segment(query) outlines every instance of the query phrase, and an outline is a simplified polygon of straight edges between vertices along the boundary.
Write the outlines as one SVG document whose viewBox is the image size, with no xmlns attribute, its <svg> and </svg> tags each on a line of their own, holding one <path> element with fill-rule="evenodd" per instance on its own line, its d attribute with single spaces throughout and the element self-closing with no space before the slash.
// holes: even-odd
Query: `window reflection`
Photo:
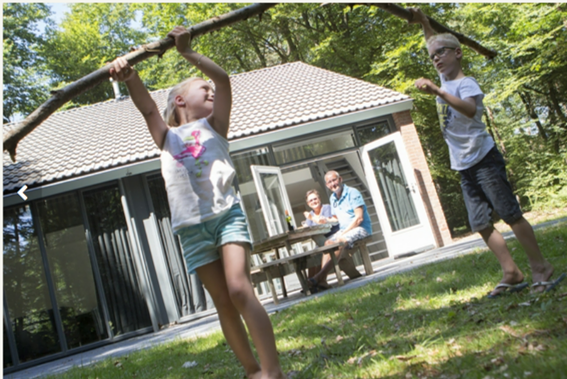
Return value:
<svg viewBox="0 0 567 379">
<path fill-rule="evenodd" d="M 77 194 L 73 193 L 52 199 L 41 201 L 38 206 L 39 216 L 48 261 L 67 344 L 70 349 L 104 339 L 108 337 L 104 324 L 97 293 L 85 235 L 85 231 L 80 212 L 79 203 Z"/>
<path fill-rule="evenodd" d="M 58 339 L 53 312 L 53 306 L 50 300 L 45 272 L 37 237 L 32 218 L 30 207 L 26 206 L 4 209 L 3 220 L 3 269 L 4 291 L 13 333 L 20 362 L 24 362 L 61 351 L 61 347 Z"/>
</svg>

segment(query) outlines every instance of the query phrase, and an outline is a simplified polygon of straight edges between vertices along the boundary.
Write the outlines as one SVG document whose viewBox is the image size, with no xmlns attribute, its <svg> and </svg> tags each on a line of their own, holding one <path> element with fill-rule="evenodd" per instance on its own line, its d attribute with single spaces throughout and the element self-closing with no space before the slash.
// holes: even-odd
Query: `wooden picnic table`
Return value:
<svg viewBox="0 0 567 379">
<path fill-rule="evenodd" d="M 267 280 L 275 303 L 278 304 L 277 296 L 273 282 L 274 277 L 281 278 L 283 296 L 287 298 L 287 291 L 283 277 L 295 271 L 297 275 L 305 294 L 310 294 L 308 283 L 303 271 L 307 266 L 312 267 L 318 264 L 314 261 L 325 253 L 338 248 L 342 244 L 336 244 L 337 246 L 320 247 L 306 252 L 302 252 L 298 254 L 293 254 L 292 245 L 311 239 L 316 236 L 323 235 L 329 233 L 334 224 L 321 224 L 317 226 L 297 228 L 293 230 L 270 237 L 253 244 L 253 249 L 252 254 L 261 254 L 274 250 L 276 259 L 253 267 L 251 272 L 254 282 Z M 289 256 L 282 258 L 279 253 L 279 249 L 285 247 L 288 252 Z M 334 254 L 331 255 L 334 260 Z"/>
</svg>

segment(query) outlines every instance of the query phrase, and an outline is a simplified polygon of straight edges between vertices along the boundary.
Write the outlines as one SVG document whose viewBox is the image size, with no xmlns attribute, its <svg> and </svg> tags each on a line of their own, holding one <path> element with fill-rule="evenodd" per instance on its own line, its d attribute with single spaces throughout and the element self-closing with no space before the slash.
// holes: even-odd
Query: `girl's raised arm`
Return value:
<svg viewBox="0 0 567 379">
<path fill-rule="evenodd" d="M 194 65 L 212 80 L 215 86 L 215 89 L 212 114 L 206 118 L 217 133 L 226 138 L 228 134 L 230 116 L 232 104 L 232 96 L 230 80 L 228 74 L 219 66 L 207 57 L 192 50 L 191 45 L 191 35 L 184 27 L 178 26 L 167 35 L 175 40 L 177 50 L 184 58 Z"/>
<path fill-rule="evenodd" d="M 169 128 L 161 116 L 155 103 L 136 72 L 128 63 L 126 59 L 120 57 L 113 61 L 110 71 L 113 80 L 125 82 L 132 100 L 145 119 L 148 128 L 153 139 L 157 146 L 161 149 L 163 145 L 167 132 Z"/>
</svg>

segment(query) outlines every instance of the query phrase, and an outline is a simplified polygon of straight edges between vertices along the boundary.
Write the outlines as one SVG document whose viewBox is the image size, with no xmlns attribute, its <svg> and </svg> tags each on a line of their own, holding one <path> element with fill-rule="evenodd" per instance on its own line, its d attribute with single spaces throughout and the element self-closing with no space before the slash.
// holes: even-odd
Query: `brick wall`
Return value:
<svg viewBox="0 0 567 379">
<path fill-rule="evenodd" d="M 435 238 L 436 243 L 438 247 L 444 246 L 452 242 L 452 240 L 445 216 L 434 184 L 432 180 L 425 156 L 414 124 L 409 110 L 393 114 L 396 129 L 400 132 L 413 169 L 416 181 L 419 187 L 421 196 L 426 209 Z"/>
</svg>

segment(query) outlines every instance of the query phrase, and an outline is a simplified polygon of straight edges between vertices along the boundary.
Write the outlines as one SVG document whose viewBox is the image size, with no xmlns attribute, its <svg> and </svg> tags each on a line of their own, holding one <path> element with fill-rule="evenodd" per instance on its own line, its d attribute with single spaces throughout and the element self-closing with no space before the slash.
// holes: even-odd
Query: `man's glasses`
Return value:
<svg viewBox="0 0 567 379">
<path fill-rule="evenodd" d="M 445 54 L 448 49 L 451 50 L 455 50 L 456 48 L 451 47 L 447 47 L 443 46 L 437 50 L 432 54 L 429 56 L 431 60 L 434 60 L 436 56 L 439 58 L 440 58 L 445 55 Z"/>
</svg>

